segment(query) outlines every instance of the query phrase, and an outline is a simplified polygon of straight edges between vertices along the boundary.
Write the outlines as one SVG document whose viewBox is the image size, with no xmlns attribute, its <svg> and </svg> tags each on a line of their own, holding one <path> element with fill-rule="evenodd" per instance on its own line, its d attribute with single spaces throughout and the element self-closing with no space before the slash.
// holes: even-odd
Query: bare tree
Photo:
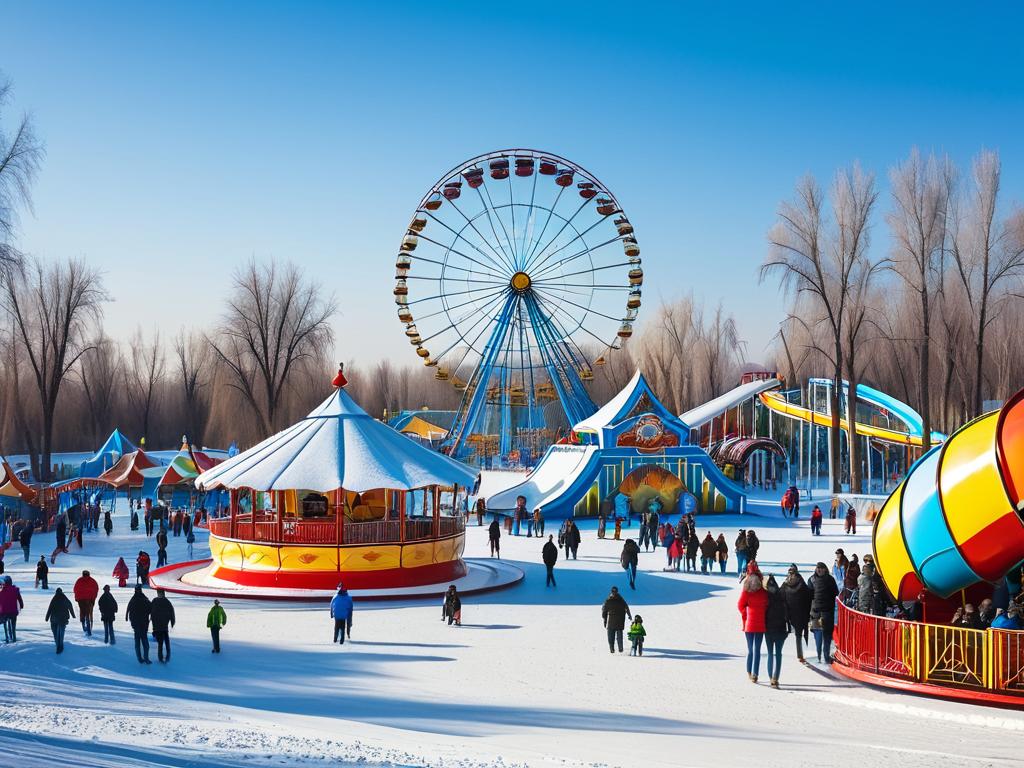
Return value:
<svg viewBox="0 0 1024 768">
<path fill-rule="evenodd" d="M 92 443 L 97 445 L 111 425 L 115 402 L 116 386 L 120 371 L 120 363 L 114 342 L 105 336 L 102 329 L 83 354 L 81 364 L 78 369 L 79 379 L 85 396 Z"/>
<path fill-rule="evenodd" d="M 228 308 L 211 342 L 216 353 L 228 370 L 230 385 L 240 393 L 259 423 L 262 435 L 270 434 L 277 427 L 283 398 L 302 361 L 320 358 L 334 339 L 329 322 L 336 310 L 334 298 L 324 296 L 318 283 L 304 278 L 301 271 L 291 263 L 280 267 L 274 260 L 262 266 L 252 261 L 235 275 L 233 292 L 228 301 Z"/>
<path fill-rule="evenodd" d="M 893 268 L 916 299 L 918 312 L 917 323 L 919 336 L 917 369 L 919 389 L 918 406 L 921 412 L 923 428 L 923 450 L 929 450 L 932 426 L 931 405 L 932 304 L 937 285 L 941 278 L 942 258 L 946 237 L 946 220 L 953 177 L 952 169 L 948 159 L 940 163 L 933 155 L 924 161 L 915 147 L 907 160 L 890 171 L 894 208 L 887 218 L 893 238 Z"/>
<path fill-rule="evenodd" d="M 31 186 L 44 155 L 43 143 L 36 137 L 31 116 L 25 114 L 10 135 L 0 129 L 0 263 L 10 263 L 18 260 L 19 254 L 12 242 L 14 238 L 17 223 L 18 209 L 23 206 L 31 208 Z M 11 92 L 11 83 L 0 75 L 0 113 L 9 100 Z"/>
<path fill-rule="evenodd" d="M 127 400 L 135 415 L 143 441 L 148 438 L 152 441 L 151 426 L 153 416 L 158 404 L 161 385 L 164 380 L 166 365 L 166 356 L 161 342 L 159 330 L 155 330 L 151 344 L 146 344 L 141 329 L 137 329 L 130 343 L 129 357 L 122 364 L 122 369 Z"/>
<path fill-rule="evenodd" d="M 1024 212 L 1016 210 L 1005 221 L 998 220 L 999 195 L 1001 179 L 1001 166 L 998 153 L 983 150 L 973 162 L 971 199 L 966 217 L 958 226 L 952 240 L 954 260 L 972 312 L 974 329 L 974 387 L 970 415 L 980 415 L 983 403 L 985 336 L 987 330 L 1002 308 L 1003 303 L 1014 295 L 1009 288 L 1024 270 Z"/>
<path fill-rule="evenodd" d="M 826 197 L 814 179 L 806 176 L 798 185 L 794 202 L 784 202 L 779 209 L 779 220 L 769 234 L 770 252 L 760 271 L 761 280 L 772 274 L 779 275 L 782 285 L 797 295 L 809 297 L 818 309 L 828 330 L 834 383 L 831 395 L 832 416 L 830 450 L 832 467 L 840 467 L 840 408 L 839 399 L 844 369 L 845 322 L 851 287 L 851 277 L 859 262 L 866 257 L 868 220 L 877 196 L 872 175 L 863 173 L 856 164 L 851 170 L 838 172 L 832 187 L 832 210 L 834 225 L 831 231 L 826 230 L 825 217 Z M 836 472 L 833 477 L 833 492 L 841 492 L 841 477 Z"/>
<path fill-rule="evenodd" d="M 704 362 L 704 372 L 706 379 L 706 389 L 702 394 L 701 400 L 711 399 L 725 390 L 730 380 L 735 380 L 736 365 L 741 355 L 741 346 L 734 318 L 724 312 L 723 305 L 719 303 L 708 322 L 700 325 L 700 340 L 699 349 Z"/>
<path fill-rule="evenodd" d="M 36 259 L 28 258 L 20 265 L 7 264 L 1 276 L 3 305 L 13 322 L 15 340 L 27 363 L 38 395 L 41 414 L 41 465 L 36 476 L 46 480 L 50 480 L 51 456 L 55 413 L 61 389 L 67 376 L 91 345 L 88 341 L 90 328 L 100 317 L 103 302 L 107 299 L 100 274 L 77 259 L 46 264 Z"/>
<path fill-rule="evenodd" d="M 213 375 L 213 351 L 202 334 L 182 330 L 176 338 L 174 347 L 176 372 L 185 408 L 185 415 L 188 439 L 195 445 L 203 447 L 204 432 L 210 409 L 210 396 L 209 391 Z"/>
</svg>

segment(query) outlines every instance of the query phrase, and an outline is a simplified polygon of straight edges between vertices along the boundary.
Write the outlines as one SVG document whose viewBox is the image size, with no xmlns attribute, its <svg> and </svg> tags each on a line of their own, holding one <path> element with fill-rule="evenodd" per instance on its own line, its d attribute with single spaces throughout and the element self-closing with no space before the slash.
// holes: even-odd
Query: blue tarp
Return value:
<svg viewBox="0 0 1024 768">
<path fill-rule="evenodd" d="M 112 466 L 125 454 L 135 451 L 137 447 L 128 440 L 119 430 L 115 429 L 102 446 L 93 456 L 82 463 L 78 473 L 78 477 L 97 477 Z"/>
</svg>

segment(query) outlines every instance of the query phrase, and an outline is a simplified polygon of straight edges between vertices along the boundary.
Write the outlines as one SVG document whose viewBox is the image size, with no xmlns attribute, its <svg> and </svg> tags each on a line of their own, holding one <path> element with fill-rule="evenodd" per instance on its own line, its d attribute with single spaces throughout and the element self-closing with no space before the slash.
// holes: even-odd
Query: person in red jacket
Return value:
<svg viewBox="0 0 1024 768">
<path fill-rule="evenodd" d="M 747 643 L 746 669 L 750 680 L 756 684 L 758 678 L 761 649 L 765 631 L 765 619 L 768 602 L 768 596 L 764 589 L 760 573 L 755 572 L 747 575 L 742 584 L 738 607 L 742 621 L 742 627 Z"/>
<path fill-rule="evenodd" d="M 812 535 L 821 535 L 821 531 L 823 516 L 822 512 L 819 506 L 815 505 L 813 509 L 812 509 L 810 522 Z"/>
<path fill-rule="evenodd" d="M 130 571 L 123 557 L 120 557 L 112 572 L 112 576 L 118 579 L 118 585 L 121 589 L 127 586 L 127 581 L 130 576 Z"/>
<path fill-rule="evenodd" d="M 85 636 L 92 636 L 93 608 L 99 592 L 99 585 L 90 575 L 89 570 L 84 570 L 81 577 L 76 582 L 73 589 L 74 597 L 79 607 L 79 616 Z"/>
</svg>

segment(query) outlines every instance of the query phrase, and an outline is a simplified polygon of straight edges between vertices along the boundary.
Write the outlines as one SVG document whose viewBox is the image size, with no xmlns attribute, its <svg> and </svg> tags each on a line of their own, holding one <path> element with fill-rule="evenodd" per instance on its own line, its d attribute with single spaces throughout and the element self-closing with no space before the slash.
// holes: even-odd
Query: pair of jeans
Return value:
<svg viewBox="0 0 1024 768">
<path fill-rule="evenodd" d="M 162 549 L 158 549 L 158 558 L 157 567 L 159 568 L 167 564 L 167 555 L 166 550 Z"/>
<path fill-rule="evenodd" d="M 532 519 L 527 519 L 527 537 L 533 537 L 533 532 L 534 524 Z"/>
<path fill-rule="evenodd" d="M 497 556 L 500 560 L 500 545 L 499 540 L 494 539 L 490 539 L 490 548 L 491 556 Z"/>
<path fill-rule="evenodd" d="M 57 653 L 62 653 L 64 646 L 64 640 L 66 625 L 52 619 L 50 623 L 52 632 L 55 642 Z"/>
<path fill-rule="evenodd" d="M 567 555 L 566 559 L 568 559 L 568 554 L 570 550 L 571 552 L 573 561 L 577 559 L 578 545 L 571 545 L 571 547 L 567 547 Z"/>
<path fill-rule="evenodd" d="M 821 629 L 811 629 L 812 633 L 814 637 L 816 649 L 817 657 L 819 661 L 822 659 L 823 645 L 823 634 Z"/>
<path fill-rule="evenodd" d="M 706 573 L 710 572 L 713 568 L 713 558 L 703 557 L 701 559 L 701 572 Z"/>
<path fill-rule="evenodd" d="M 798 660 L 802 661 L 804 660 L 803 645 L 803 637 L 802 632 L 799 628 L 793 627 L 794 634 L 796 643 L 797 655 Z"/>
<path fill-rule="evenodd" d="M 149 653 L 150 645 L 147 632 L 144 628 L 143 630 L 134 630 L 135 651 L 139 662 L 141 663 L 149 661 Z"/>
<path fill-rule="evenodd" d="M 521 528 L 521 521 L 516 518 L 514 526 L 514 535 L 519 536 Z"/>
<path fill-rule="evenodd" d="M 608 628 L 607 630 L 608 642 L 610 651 L 614 652 L 616 643 L 618 647 L 619 653 L 623 651 L 623 629 L 616 629 Z"/>
<path fill-rule="evenodd" d="M 727 558 L 721 558 L 719 561 L 720 569 L 720 573 L 725 574 L 726 573 L 727 563 Z"/>
<path fill-rule="evenodd" d="M 220 652 L 220 640 L 219 642 L 220 627 L 210 627 L 211 634 L 213 647 L 213 652 L 218 653 Z"/>
<path fill-rule="evenodd" d="M 764 637 L 764 633 L 760 632 L 745 632 L 747 647 L 746 668 L 748 675 L 752 675 L 757 676 L 759 671 L 761 648 Z"/>
<path fill-rule="evenodd" d="M 737 565 L 737 575 L 742 576 L 746 570 L 748 559 L 747 555 L 739 552 L 736 553 Z"/>
<path fill-rule="evenodd" d="M 24 561 L 28 562 L 30 558 L 30 546 L 26 545 L 23 545 L 22 548 L 23 549 Z"/>
<path fill-rule="evenodd" d="M 170 662 L 171 650 L 168 630 L 162 630 L 158 631 L 154 630 L 153 635 L 157 643 L 158 657 L 159 661 Z"/>
<path fill-rule="evenodd" d="M 116 641 L 114 631 L 113 620 L 108 621 L 104 620 L 103 622 L 104 634 L 104 643 L 113 645 Z"/>
<path fill-rule="evenodd" d="M 546 570 L 546 586 L 556 586 L 553 570 L 555 565 L 552 565 L 545 564 Z"/>
<path fill-rule="evenodd" d="M 627 575 L 629 580 L 630 587 L 635 589 L 635 585 L 637 568 L 636 564 L 632 563 L 629 563 L 626 568 Z"/>
<path fill-rule="evenodd" d="M 782 650 L 788 633 L 784 632 L 765 633 L 765 638 L 767 653 L 767 665 L 769 678 L 776 680 L 779 678 L 781 670 Z"/>
<path fill-rule="evenodd" d="M 636 637 L 632 639 L 632 642 L 630 655 L 642 656 L 643 637 Z"/>
<path fill-rule="evenodd" d="M 346 634 L 350 639 L 351 627 L 352 623 L 351 618 L 347 619 L 335 619 L 334 634 L 334 641 L 344 645 Z"/>
</svg>

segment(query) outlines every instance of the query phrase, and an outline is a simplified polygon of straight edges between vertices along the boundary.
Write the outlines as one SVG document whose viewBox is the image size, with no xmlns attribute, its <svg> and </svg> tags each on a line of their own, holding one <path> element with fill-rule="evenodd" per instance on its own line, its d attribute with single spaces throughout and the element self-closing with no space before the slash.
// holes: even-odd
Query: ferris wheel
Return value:
<svg viewBox="0 0 1024 768">
<path fill-rule="evenodd" d="M 532 464 L 539 452 L 556 438 L 558 428 L 577 423 L 597 410 L 584 384 L 593 378 L 593 367 L 631 336 L 640 305 L 643 274 L 634 228 L 610 190 L 582 167 L 559 156 L 528 149 L 507 149 L 475 157 L 450 170 L 423 196 L 403 237 L 396 261 L 395 299 L 406 336 L 425 365 L 435 369 L 435 378 L 449 383 L 464 394 L 444 447 L 451 455 L 484 463 Z"/>
</svg>

